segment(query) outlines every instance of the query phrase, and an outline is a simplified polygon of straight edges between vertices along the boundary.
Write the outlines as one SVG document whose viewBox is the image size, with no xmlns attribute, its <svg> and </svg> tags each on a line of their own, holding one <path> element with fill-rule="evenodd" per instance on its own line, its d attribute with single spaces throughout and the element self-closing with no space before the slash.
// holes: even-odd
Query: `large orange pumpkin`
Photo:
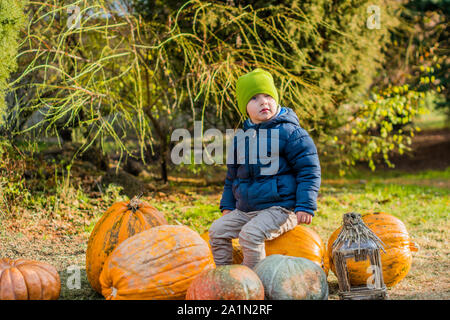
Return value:
<svg viewBox="0 0 450 320">
<path fill-rule="evenodd" d="M 188 288 L 191 283 L 203 270 L 214 268 L 215 266 L 211 252 L 208 246 L 199 234 L 185 226 L 177 225 L 163 225 L 146 230 L 131 237 L 119 244 L 107 259 L 104 265 L 100 278 L 103 296 L 107 299 L 136 300 L 169 300 L 184 299 Z"/>
<path fill-rule="evenodd" d="M 130 201 L 117 202 L 110 207 L 96 224 L 89 238 L 86 255 L 86 269 L 87 277 L 91 285 L 97 292 L 101 292 L 101 288 L 99 278 L 104 262 L 114 249 L 124 240 L 144 230 L 161 225 L 168 224 L 162 213 L 146 202 L 134 198 Z"/>
<path fill-rule="evenodd" d="M 48 263 L 24 259 L 10 260 L 12 259 L 4 258 L 0 260 L 0 300 L 55 300 L 59 298 L 61 286 L 59 274 L 55 268 Z"/>
<path fill-rule="evenodd" d="M 382 241 L 385 245 L 386 254 L 381 250 L 381 258 L 383 273 L 383 279 L 386 286 L 391 287 L 395 285 L 405 277 L 410 269 L 412 261 L 412 251 L 417 251 L 418 247 L 410 238 L 407 229 L 401 220 L 389 214 L 381 212 L 376 212 L 363 215 L 362 218 L 364 222 Z M 347 264 L 349 272 L 349 277 L 351 285 L 365 285 L 372 272 L 368 261 L 355 262 L 353 259 L 348 259 Z M 335 268 L 332 257 L 332 244 L 336 239 L 342 227 L 333 232 L 328 241 L 327 252 L 331 269 L 335 274 Z"/>
<path fill-rule="evenodd" d="M 324 269 L 325 273 L 328 274 L 328 270 L 326 261 L 326 249 L 324 244 L 319 235 L 311 228 L 301 225 L 297 225 L 295 228 L 270 241 L 266 241 L 265 244 L 266 255 L 268 256 L 276 254 L 295 257 L 300 257 L 308 259 L 314 262 Z"/>
<path fill-rule="evenodd" d="M 258 276 L 253 270 L 246 266 L 242 265 L 227 265 L 225 266 L 219 266 L 213 269 L 204 270 L 200 275 L 196 277 L 187 290 L 186 300 L 264 300 L 264 288 L 262 283 Z"/>
</svg>

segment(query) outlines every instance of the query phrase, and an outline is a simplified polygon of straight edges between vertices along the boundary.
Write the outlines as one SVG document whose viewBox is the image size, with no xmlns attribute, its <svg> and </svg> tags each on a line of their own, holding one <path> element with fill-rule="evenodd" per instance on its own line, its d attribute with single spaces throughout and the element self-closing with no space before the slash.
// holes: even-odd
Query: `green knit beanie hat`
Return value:
<svg viewBox="0 0 450 320">
<path fill-rule="evenodd" d="M 249 101 L 253 96 L 257 94 L 264 93 L 269 95 L 274 98 L 277 104 L 279 99 L 277 91 L 275 87 L 272 75 L 268 72 L 259 68 L 258 68 L 238 78 L 236 86 L 236 95 L 238 103 L 238 107 L 244 117 L 248 116 L 247 115 L 246 108 Z"/>
</svg>

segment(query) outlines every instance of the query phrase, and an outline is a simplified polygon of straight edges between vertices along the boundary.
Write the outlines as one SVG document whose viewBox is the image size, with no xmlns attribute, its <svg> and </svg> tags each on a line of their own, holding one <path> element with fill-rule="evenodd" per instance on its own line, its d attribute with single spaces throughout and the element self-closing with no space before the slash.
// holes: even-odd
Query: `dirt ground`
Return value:
<svg viewBox="0 0 450 320">
<path fill-rule="evenodd" d="M 419 132 L 413 137 L 412 141 L 411 150 L 402 155 L 398 154 L 394 154 L 390 161 L 395 165 L 395 169 L 390 169 L 385 166 L 383 169 L 388 170 L 399 170 L 409 172 L 416 172 L 430 169 L 437 170 L 444 170 L 450 166 L 450 128 L 444 128 L 442 129 L 428 130 Z"/>
<path fill-rule="evenodd" d="M 77 235 L 63 235 L 57 232 L 55 225 L 40 220 L 41 229 L 35 232 L 21 232 L 17 229 L 8 227 L 0 228 L 0 257 L 16 258 L 23 257 L 48 262 L 55 266 L 59 271 L 61 279 L 61 299 L 103 299 L 103 297 L 92 289 L 87 280 L 85 270 L 85 254 L 88 237 L 88 233 Z M 415 282 L 419 281 L 424 288 L 422 292 L 415 292 L 411 290 L 412 284 L 408 277 L 401 281 L 393 290 L 389 290 L 389 298 L 394 299 L 450 299 L 449 252 L 445 232 L 449 226 L 442 226 L 442 228 L 431 228 L 424 225 L 419 229 L 409 230 L 418 236 L 418 241 L 421 245 L 421 250 L 414 255 L 414 261 L 410 274 L 414 274 Z M 442 129 L 419 133 L 413 140 L 413 151 L 402 156 L 398 155 L 394 156 L 393 161 L 396 165 L 395 170 L 412 171 L 419 171 L 429 169 L 441 170 L 450 166 L 450 129 Z M 337 280 L 331 272 L 328 278 L 330 287 L 330 299 L 337 299 Z M 447 289 L 436 291 L 433 285 L 437 275 L 445 275 L 444 283 Z M 434 264 L 431 274 L 422 271 L 430 263 Z M 450 187 L 448 181 L 442 181 L 442 187 Z M 81 282 L 77 283 L 77 272 L 79 272 Z M 439 248 L 428 251 L 428 247 Z M 436 261 L 443 261 L 446 263 L 436 263 Z"/>
</svg>

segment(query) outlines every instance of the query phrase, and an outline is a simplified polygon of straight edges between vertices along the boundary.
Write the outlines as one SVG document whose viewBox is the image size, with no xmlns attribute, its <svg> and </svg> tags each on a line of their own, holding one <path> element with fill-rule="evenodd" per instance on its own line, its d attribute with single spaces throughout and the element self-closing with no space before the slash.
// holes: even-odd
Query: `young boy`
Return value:
<svg viewBox="0 0 450 320">
<path fill-rule="evenodd" d="M 298 117 L 292 109 L 279 106 L 278 95 L 271 74 L 259 68 L 240 77 L 237 82 L 236 93 L 239 108 L 242 114 L 250 117 L 244 123 L 244 132 L 253 128 L 254 132 L 250 137 L 259 143 L 264 129 L 268 131 L 278 130 L 278 150 L 271 150 L 271 143 L 267 149 L 268 153 L 277 156 L 278 169 L 268 175 L 263 169 L 268 166 L 262 164 L 261 156 L 257 154 L 257 161 L 250 161 L 249 144 L 245 143 L 245 148 L 234 148 L 234 161 L 227 164 L 228 169 L 220 206 L 222 217 L 213 222 L 209 230 L 210 242 L 216 266 L 232 264 L 232 239 L 239 238 L 244 258 L 242 264 L 252 268 L 261 260 L 265 258 L 265 250 L 264 241 L 273 239 L 290 230 L 300 223 L 310 224 L 317 206 L 316 202 L 321 180 L 321 169 L 315 144 L 306 131 L 300 127 Z M 240 151 L 245 155 L 245 161 L 237 161 L 236 153 Z M 262 150 L 259 144 L 257 150 Z"/>
</svg>

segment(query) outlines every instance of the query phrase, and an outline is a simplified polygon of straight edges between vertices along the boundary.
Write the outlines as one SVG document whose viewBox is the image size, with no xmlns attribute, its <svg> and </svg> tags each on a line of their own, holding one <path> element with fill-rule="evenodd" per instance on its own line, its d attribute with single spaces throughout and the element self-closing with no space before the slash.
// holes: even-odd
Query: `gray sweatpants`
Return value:
<svg viewBox="0 0 450 320">
<path fill-rule="evenodd" d="M 221 217 L 213 222 L 209 230 L 209 236 L 214 260 L 217 266 L 232 264 L 232 239 L 238 238 L 242 249 L 244 259 L 242 264 L 252 268 L 260 261 L 266 257 L 264 240 L 271 240 L 292 229 L 297 225 L 297 218 L 295 213 L 279 206 L 274 206 L 263 210 L 246 212 L 236 209 Z"/>
</svg>

